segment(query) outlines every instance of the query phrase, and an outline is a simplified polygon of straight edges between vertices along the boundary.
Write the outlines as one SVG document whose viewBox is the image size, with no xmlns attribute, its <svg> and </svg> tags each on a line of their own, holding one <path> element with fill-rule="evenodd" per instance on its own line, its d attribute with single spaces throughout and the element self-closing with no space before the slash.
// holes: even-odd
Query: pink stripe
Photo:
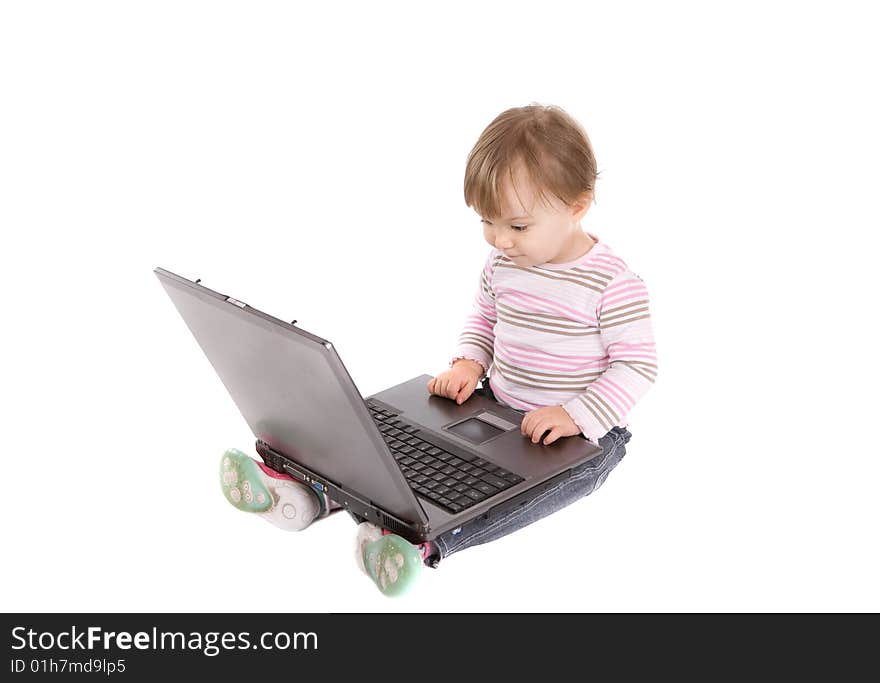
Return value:
<svg viewBox="0 0 880 683">
<path fill-rule="evenodd" d="M 656 361 L 657 359 L 655 354 L 639 354 L 628 352 L 623 354 L 611 353 L 609 355 L 610 364 L 617 361 L 634 360 L 647 360 Z"/>
<path fill-rule="evenodd" d="M 612 266 L 619 271 L 626 270 L 626 265 L 620 258 L 604 254 L 600 254 L 596 256 L 596 262 Z"/>
<path fill-rule="evenodd" d="M 510 365 L 526 371 L 530 369 L 542 369 L 555 370 L 569 373 L 586 370 L 586 371 L 593 370 L 604 371 L 608 366 L 607 362 L 601 361 L 585 366 L 575 366 L 575 367 L 543 362 L 536 362 L 532 360 L 523 360 L 512 355 L 507 358 L 505 353 L 500 353 L 500 349 L 496 349 L 496 356 Z"/>
<path fill-rule="evenodd" d="M 601 314 L 607 308 L 628 301 L 637 301 L 647 297 L 647 291 L 642 287 L 632 287 L 624 291 L 616 292 L 612 295 L 604 293 L 599 308 Z"/>
<path fill-rule="evenodd" d="M 613 292 L 620 288 L 634 283 L 643 285 L 644 283 L 636 277 L 632 276 L 633 277 L 625 277 L 619 280 L 611 282 L 605 289 L 606 292 Z"/>
<path fill-rule="evenodd" d="M 600 396 L 615 407 L 621 418 L 625 415 L 627 411 L 624 405 L 620 401 L 616 395 L 612 393 L 609 387 L 598 384 L 601 382 L 601 378 L 589 386 L 589 391 L 593 392 Z"/>
<path fill-rule="evenodd" d="M 590 370 L 602 366 L 607 366 L 608 360 L 607 356 L 596 357 L 590 362 L 583 364 L 576 364 L 566 363 L 566 359 L 560 359 L 546 355 L 541 355 L 532 353 L 512 352 L 509 348 L 504 348 L 503 343 L 496 339 L 496 351 L 499 352 L 499 356 L 507 356 L 511 364 L 515 365 L 521 362 L 527 362 L 531 366 L 538 368 L 555 369 L 567 371 Z"/>
<path fill-rule="evenodd" d="M 607 385 L 606 390 L 616 395 L 623 404 L 623 414 L 627 413 L 635 403 L 635 399 L 623 388 L 608 377 L 604 376 L 594 384 L 596 384 L 601 381 L 603 385 Z"/>
<path fill-rule="evenodd" d="M 553 311 L 564 314 L 579 322 L 596 325 L 597 321 L 584 317 L 584 313 L 550 300 L 526 293 L 520 290 L 504 290 L 505 298 L 510 294 L 512 299 L 521 301 L 527 304 L 533 301 L 541 302 Z M 544 312 L 540 307 L 537 312 Z"/>
<path fill-rule="evenodd" d="M 471 316 L 466 320 L 465 329 L 475 329 L 487 332 L 491 335 L 493 331 L 493 325 L 480 316 Z"/>
<path fill-rule="evenodd" d="M 536 357 L 540 358 L 557 359 L 564 361 L 573 360 L 593 361 L 606 358 L 607 356 L 603 355 L 585 356 L 559 356 L 552 354 L 546 354 L 532 348 L 517 346 L 513 344 L 499 341 L 499 344 L 504 346 L 508 350 L 514 350 L 518 352 L 526 354 L 531 353 L 538 353 L 542 354 Z"/>
</svg>

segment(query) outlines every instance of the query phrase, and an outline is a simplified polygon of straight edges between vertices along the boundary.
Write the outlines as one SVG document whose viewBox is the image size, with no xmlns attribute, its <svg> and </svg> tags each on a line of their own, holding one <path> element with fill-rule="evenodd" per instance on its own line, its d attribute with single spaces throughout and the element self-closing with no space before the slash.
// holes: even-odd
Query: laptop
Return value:
<svg viewBox="0 0 880 683">
<path fill-rule="evenodd" d="M 600 454 L 603 450 L 580 436 L 560 438 L 550 445 L 534 444 L 519 431 L 524 413 L 476 393 L 462 404 L 428 393 L 430 375 L 422 375 L 365 398 L 360 393 L 331 341 L 264 313 L 243 302 L 158 267 L 154 272 L 256 437 L 256 450 L 270 468 L 322 489 L 328 497 L 361 519 L 386 528 L 414 543 L 429 541 L 477 517 L 492 518 L 525 503 L 570 475 L 571 469 Z"/>
</svg>

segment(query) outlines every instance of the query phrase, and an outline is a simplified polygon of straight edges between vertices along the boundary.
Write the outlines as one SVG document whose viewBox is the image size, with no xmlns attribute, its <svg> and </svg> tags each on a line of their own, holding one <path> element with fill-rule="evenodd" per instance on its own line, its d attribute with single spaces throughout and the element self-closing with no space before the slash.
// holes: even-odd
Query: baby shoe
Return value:
<svg viewBox="0 0 880 683">
<path fill-rule="evenodd" d="M 382 528 L 367 522 L 359 523 L 356 545 L 356 557 L 359 567 L 371 578 L 382 593 L 388 596 L 398 596 L 408 591 L 421 573 L 423 560 L 419 548 L 395 534 L 383 535 Z"/>
<path fill-rule="evenodd" d="M 307 485 L 298 482 L 291 477 L 277 472 L 253 459 L 237 449 L 227 449 L 221 460 L 220 476 L 222 490 L 227 500 L 239 510 L 255 513 L 284 530 L 300 530 L 310 525 L 313 520 L 327 512 L 330 505 L 324 494 Z"/>
</svg>

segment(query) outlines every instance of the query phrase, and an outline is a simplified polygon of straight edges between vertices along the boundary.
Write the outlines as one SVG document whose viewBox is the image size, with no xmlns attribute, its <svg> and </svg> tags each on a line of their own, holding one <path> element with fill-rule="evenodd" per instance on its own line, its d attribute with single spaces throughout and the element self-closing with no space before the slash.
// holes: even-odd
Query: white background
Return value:
<svg viewBox="0 0 880 683">
<path fill-rule="evenodd" d="M 2 572 L 0 607 L 5 611 L 878 611 L 878 504 L 876 279 L 878 158 L 877 29 L 860 3 L 692 3 L 478 2 L 422 7 L 412 3 L 172 2 L 4 2 L 0 8 L 0 222 L 2 230 Z M 583 226 L 613 247 L 649 287 L 660 362 L 658 382 L 634 411 L 627 457 L 596 494 L 512 536 L 449 558 L 405 598 L 385 599 L 354 566 L 352 521 L 339 514 L 301 533 L 286 533 L 230 507 L 219 492 L 217 467 L 225 448 L 253 449 L 254 437 L 157 280 L 152 268 L 165 267 L 333 341 L 363 396 L 445 367 L 472 299 L 488 247 L 461 191 L 466 155 L 484 127 L 502 110 L 534 102 L 560 105 L 580 121 L 591 136 L 601 171 L 597 199 Z"/>
</svg>

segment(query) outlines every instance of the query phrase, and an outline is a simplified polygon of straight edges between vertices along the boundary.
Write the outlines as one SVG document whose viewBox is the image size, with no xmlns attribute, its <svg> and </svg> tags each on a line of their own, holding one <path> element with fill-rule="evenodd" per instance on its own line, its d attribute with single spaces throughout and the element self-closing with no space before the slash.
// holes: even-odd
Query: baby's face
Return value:
<svg viewBox="0 0 880 683">
<path fill-rule="evenodd" d="M 523 174 L 514 172 L 516 192 L 509 182 L 502 185 L 503 207 L 502 215 L 497 217 L 481 217 L 486 241 L 501 251 L 517 265 L 528 267 L 548 263 L 563 263 L 577 258 L 582 250 L 584 235 L 580 226 L 580 221 L 589 205 L 568 207 L 556 197 L 549 197 L 550 206 L 545 205 Z"/>
</svg>

